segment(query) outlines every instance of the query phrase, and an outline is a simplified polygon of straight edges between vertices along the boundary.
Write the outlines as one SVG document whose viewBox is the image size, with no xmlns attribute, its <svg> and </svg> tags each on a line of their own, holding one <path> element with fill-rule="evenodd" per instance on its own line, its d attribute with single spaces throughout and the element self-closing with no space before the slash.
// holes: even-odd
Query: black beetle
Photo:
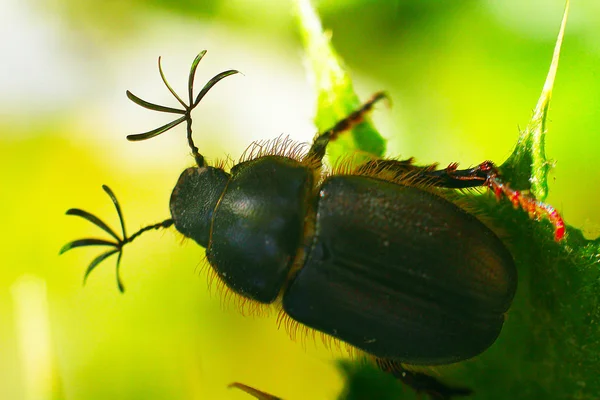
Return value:
<svg viewBox="0 0 600 400">
<path fill-rule="evenodd" d="M 494 164 L 487 161 L 473 168 L 460 170 L 455 163 L 443 169 L 415 166 L 411 160 L 372 159 L 356 167 L 339 168 L 327 173 L 321 166 L 328 143 L 363 120 L 375 103 L 386 97 L 380 92 L 330 129 L 316 136 L 308 151 L 283 137 L 269 143 L 254 143 L 242 160 L 229 171 L 208 165 L 193 142 L 191 112 L 216 82 L 238 71 L 225 71 L 212 78 L 194 99 L 193 83 L 196 69 L 205 51 L 193 61 L 189 76 L 187 104 L 178 96 L 165 79 L 159 59 L 159 71 L 164 83 L 183 108 L 177 109 L 146 102 L 128 91 L 127 96 L 138 105 L 153 110 L 181 115 L 178 119 L 151 131 L 126 137 L 131 141 L 150 139 L 184 122 L 187 126 L 187 139 L 197 165 L 183 171 L 171 195 L 170 204 L 171 218 L 127 236 L 120 206 L 112 191 L 103 186 L 116 207 L 122 227 L 122 238 L 94 215 L 79 209 L 69 209 L 66 214 L 81 216 L 115 237 L 115 242 L 99 239 L 83 239 L 70 242 L 61 249 L 61 253 L 81 246 L 104 245 L 113 247 L 93 260 L 85 273 L 85 277 L 107 257 L 117 253 L 117 278 L 119 289 L 123 291 L 119 270 L 123 247 L 145 231 L 172 226 L 206 249 L 207 259 L 221 281 L 231 290 L 247 299 L 264 304 L 280 302 L 285 317 L 327 334 L 369 354 L 380 366 L 417 390 L 441 399 L 470 393 L 469 389 L 451 388 L 424 374 L 408 371 L 399 364 L 426 365 L 448 364 L 471 358 L 486 350 L 498 337 L 517 287 L 517 274 L 511 254 L 494 232 L 474 216 L 447 199 L 439 188 L 462 189 L 483 186 L 491 188 L 498 197 L 504 195 L 533 215 L 548 217 L 554 225 L 557 241 L 564 235 L 564 223 L 555 210 L 531 197 L 510 189 L 502 180 Z"/>
</svg>

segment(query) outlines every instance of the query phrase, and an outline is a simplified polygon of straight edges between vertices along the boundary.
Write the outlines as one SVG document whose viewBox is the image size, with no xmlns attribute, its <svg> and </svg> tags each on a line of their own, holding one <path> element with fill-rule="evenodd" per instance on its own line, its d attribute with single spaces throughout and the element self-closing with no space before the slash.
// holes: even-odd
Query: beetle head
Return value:
<svg viewBox="0 0 600 400">
<path fill-rule="evenodd" d="M 226 187 L 230 177 L 223 169 L 212 167 L 191 167 L 183 171 L 172 193 L 170 201 L 170 209 L 176 229 L 184 235 L 193 239 L 200 245 L 206 248 L 209 241 L 213 212 Z"/>
</svg>

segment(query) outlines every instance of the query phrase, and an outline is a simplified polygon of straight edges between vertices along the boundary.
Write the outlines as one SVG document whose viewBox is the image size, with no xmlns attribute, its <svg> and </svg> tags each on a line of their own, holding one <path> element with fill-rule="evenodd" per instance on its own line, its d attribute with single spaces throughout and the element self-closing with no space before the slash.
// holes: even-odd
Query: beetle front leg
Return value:
<svg viewBox="0 0 600 400">
<path fill-rule="evenodd" d="M 331 141 L 335 141 L 341 133 L 349 131 L 364 120 L 366 114 L 370 112 L 376 103 L 384 99 L 389 100 L 388 96 L 383 92 L 378 92 L 356 110 L 351 113 L 343 119 L 339 121 L 331 128 L 321 133 L 315 138 L 309 151 L 304 159 L 313 160 L 320 164 L 325 154 L 327 146 Z"/>
</svg>

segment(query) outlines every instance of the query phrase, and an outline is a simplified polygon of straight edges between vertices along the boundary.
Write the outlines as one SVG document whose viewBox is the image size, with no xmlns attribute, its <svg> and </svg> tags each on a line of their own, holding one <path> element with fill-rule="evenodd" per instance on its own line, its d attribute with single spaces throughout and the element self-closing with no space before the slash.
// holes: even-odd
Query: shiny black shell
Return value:
<svg viewBox="0 0 600 400">
<path fill-rule="evenodd" d="M 236 165 L 229 174 L 211 167 L 195 167 L 184 171 L 171 197 L 171 211 L 176 228 L 207 248 L 207 257 L 212 267 L 229 288 L 242 296 L 264 303 L 272 303 L 282 294 L 283 310 L 293 319 L 309 327 L 328 334 L 380 358 L 391 359 L 410 364 L 446 364 L 470 358 L 486 350 L 497 339 L 516 290 L 517 275 L 513 260 L 507 248 L 491 230 L 474 216 L 434 192 L 367 176 L 335 175 L 315 183 L 314 170 L 293 159 L 281 156 L 265 156 Z"/>
<path fill-rule="evenodd" d="M 411 364 L 446 364 L 470 358 L 484 351 L 494 342 L 499 334 L 516 289 L 517 275 L 511 255 L 495 234 L 475 217 L 443 198 L 424 190 L 360 176 L 333 176 L 324 182 L 319 190 L 314 237 L 304 266 L 293 279 L 283 298 L 284 311 L 294 320 L 335 337 L 380 358 L 388 358 Z"/>
</svg>

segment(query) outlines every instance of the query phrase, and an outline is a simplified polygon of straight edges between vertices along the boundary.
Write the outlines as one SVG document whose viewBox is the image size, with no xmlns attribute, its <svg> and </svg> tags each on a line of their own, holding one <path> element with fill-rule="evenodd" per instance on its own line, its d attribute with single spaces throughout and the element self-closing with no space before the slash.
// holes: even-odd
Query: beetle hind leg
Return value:
<svg viewBox="0 0 600 400">
<path fill-rule="evenodd" d="M 463 387 L 454 387 L 446 385 L 434 377 L 421 372 L 410 371 L 406 369 L 399 363 L 395 361 L 386 359 L 377 359 L 376 363 L 379 368 L 384 371 L 391 374 L 396 378 L 406 385 L 410 386 L 417 394 L 423 394 L 433 400 L 449 400 L 456 397 L 461 397 L 470 396 L 473 392 L 471 389 Z"/>
<path fill-rule="evenodd" d="M 411 159 L 403 161 L 394 160 L 379 159 L 369 161 L 356 169 L 356 173 L 384 173 L 391 174 L 392 179 L 400 179 L 404 182 L 427 185 L 443 188 L 454 189 L 464 189 L 480 187 L 487 187 L 492 191 L 498 200 L 503 197 L 507 198 L 513 205 L 515 209 L 520 208 L 527 212 L 533 219 L 547 218 L 554 227 L 554 239 L 558 242 L 564 238 L 566 230 L 564 221 L 558 212 L 550 205 L 538 200 L 532 194 L 513 189 L 503 178 L 498 167 L 492 161 L 486 161 L 471 168 L 459 170 L 457 163 L 452 163 L 446 168 L 438 169 L 436 164 L 428 166 L 414 166 Z"/>
</svg>

